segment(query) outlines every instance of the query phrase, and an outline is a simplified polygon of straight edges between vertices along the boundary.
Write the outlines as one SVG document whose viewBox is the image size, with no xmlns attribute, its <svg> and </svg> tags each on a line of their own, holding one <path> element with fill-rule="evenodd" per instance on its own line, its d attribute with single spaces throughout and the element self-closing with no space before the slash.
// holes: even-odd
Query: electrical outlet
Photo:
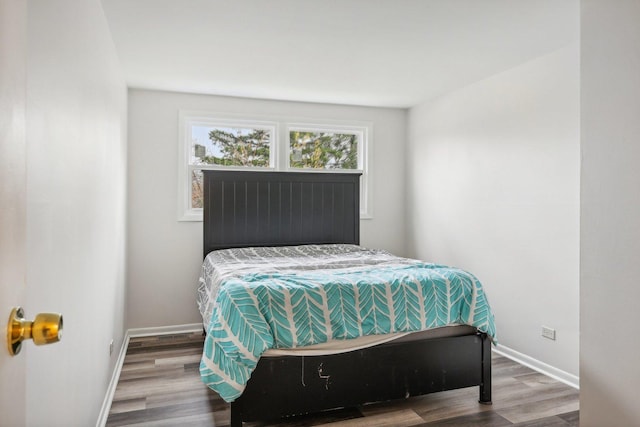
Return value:
<svg viewBox="0 0 640 427">
<path fill-rule="evenodd" d="M 542 336 L 551 340 L 555 340 L 556 338 L 556 333 L 555 329 L 550 328 L 545 326 L 542 326 L 542 332 L 541 334 Z"/>
<path fill-rule="evenodd" d="M 113 352 L 114 346 L 114 342 L 113 338 L 110 342 L 109 347 L 109 355 L 111 356 Z"/>
</svg>

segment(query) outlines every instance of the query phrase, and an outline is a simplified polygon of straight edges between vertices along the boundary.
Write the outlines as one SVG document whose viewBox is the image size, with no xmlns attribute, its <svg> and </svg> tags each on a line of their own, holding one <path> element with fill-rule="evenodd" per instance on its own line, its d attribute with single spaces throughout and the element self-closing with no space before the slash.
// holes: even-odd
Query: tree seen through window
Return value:
<svg viewBox="0 0 640 427">
<path fill-rule="evenodd" d="M 358 169 L 358 134 L 326 132 L 294 131 L 290 131 L 290 166 L 296 168 L 329 169 Z"/>
</svg>

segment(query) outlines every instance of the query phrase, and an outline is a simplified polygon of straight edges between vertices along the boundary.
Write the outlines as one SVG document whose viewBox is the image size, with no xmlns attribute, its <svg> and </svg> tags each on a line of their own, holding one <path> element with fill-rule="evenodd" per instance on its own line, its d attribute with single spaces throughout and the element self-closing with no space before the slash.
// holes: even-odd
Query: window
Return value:
<svg viewBox="0 0 640 427">
<path fill-rule="evenodd" d="M 217 118 L 204 115 L 188 115 L 181 112 L 180 121 L 179 192 L 178 216 L 180 220 L 202 220 L 203 185 L 203 175 L 202 170 L 219 168 L 234 169 L 252 168 L 258 170 L 275 170 L 275 142 L 278 128 L 277 123 L 265 121 L 251 121 L 232 118 Z"/>
<path fill-rule="evenodd" d="M 368 137 L 371 133 L 371 124 L 366 123 L 346 125 L 342 122 L 323 121 L 317 123 L 307 120 L 303 123 L 295 122 L 280 118 L 261 119 L 241 118 L 217 114 L 180 112 L 180 122 L 178 208 L 178 219 L 185 221 L 202 221 L 203 169 L 234 169 L 294 171 L 320 171 L 338 173 L 358 171 L 362 173 L 361 184 L 361 218 L 370 218 L 369 175 L 367 156 Z"/>
<path fill-rule="evenodd" d="M 289 127 L 289 168 L 319 169 L 362 170 L 362 142 L 363 136 L 362 132 L 356 132 L 348 130 L 335 130 Z"/>
</svg>

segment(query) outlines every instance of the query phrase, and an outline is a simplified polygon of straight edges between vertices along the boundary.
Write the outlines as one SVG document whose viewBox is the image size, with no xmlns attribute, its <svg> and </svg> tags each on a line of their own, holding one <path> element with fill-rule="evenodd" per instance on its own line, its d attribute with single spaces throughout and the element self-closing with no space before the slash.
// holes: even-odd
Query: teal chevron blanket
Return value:
<svg viewBox="0 0 640 427">
<path fill-rule="evenodd" d="M 238 250 L 221 251 L 203 265 L 203 275 L 209 274 L 215 284 L 209 286 L 209 298 L 199 297 L 200 309 L 208 320 L 207 332 L 200 370 L 203 381 L 229 403 L 240 396 L 262 353 L 271 348 L 295 348 L 336 340 L 346 340 L 368 335 L 408 332 L 459 324 L 471 325 L 495 338 L 494 319 L 481 284 L 474 276 L 460 269 L 395 257 L 383 251 L 374 251 L 353 246 L 332 245 L 328 247 L 271 248 L 275 253 L 269 252 L 269 248 Z M 205 293 L 207 278 L 201 277 L 201 294 Z M 211 308 L 208 317 L 203 306 Z"/>
</svg>

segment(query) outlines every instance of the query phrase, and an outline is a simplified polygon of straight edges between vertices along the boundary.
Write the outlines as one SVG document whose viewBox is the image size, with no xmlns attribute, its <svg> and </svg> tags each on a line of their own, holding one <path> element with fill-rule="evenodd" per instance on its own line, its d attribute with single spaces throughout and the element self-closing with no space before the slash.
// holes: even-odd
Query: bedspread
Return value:
<svg viewBox="0 0 640 427">
<path fill-rule="evenodd" d="M 251 248 L 217 251 L 209 256 L 203 265 L 201 294 L 207 279 L 215 283 L 209 283 L 209 298 L 200 298 L 202 311 L 202 304 L 209 306 L 211 312 L 200 369 L 202 380 L 229 403 L 240 396 L 261 354 L 269 348 L 292 348 L 321 343 L 333 339 L 349 339 L 367 335 L 416 331 L 450 325 L 468 324 L 495 338 L 494 319 L 481 284 L 473 275 L 460 269 L 396 257 L 383 251 L 365 249 L 349 244 L 279 248 Z"/>
</svg>

